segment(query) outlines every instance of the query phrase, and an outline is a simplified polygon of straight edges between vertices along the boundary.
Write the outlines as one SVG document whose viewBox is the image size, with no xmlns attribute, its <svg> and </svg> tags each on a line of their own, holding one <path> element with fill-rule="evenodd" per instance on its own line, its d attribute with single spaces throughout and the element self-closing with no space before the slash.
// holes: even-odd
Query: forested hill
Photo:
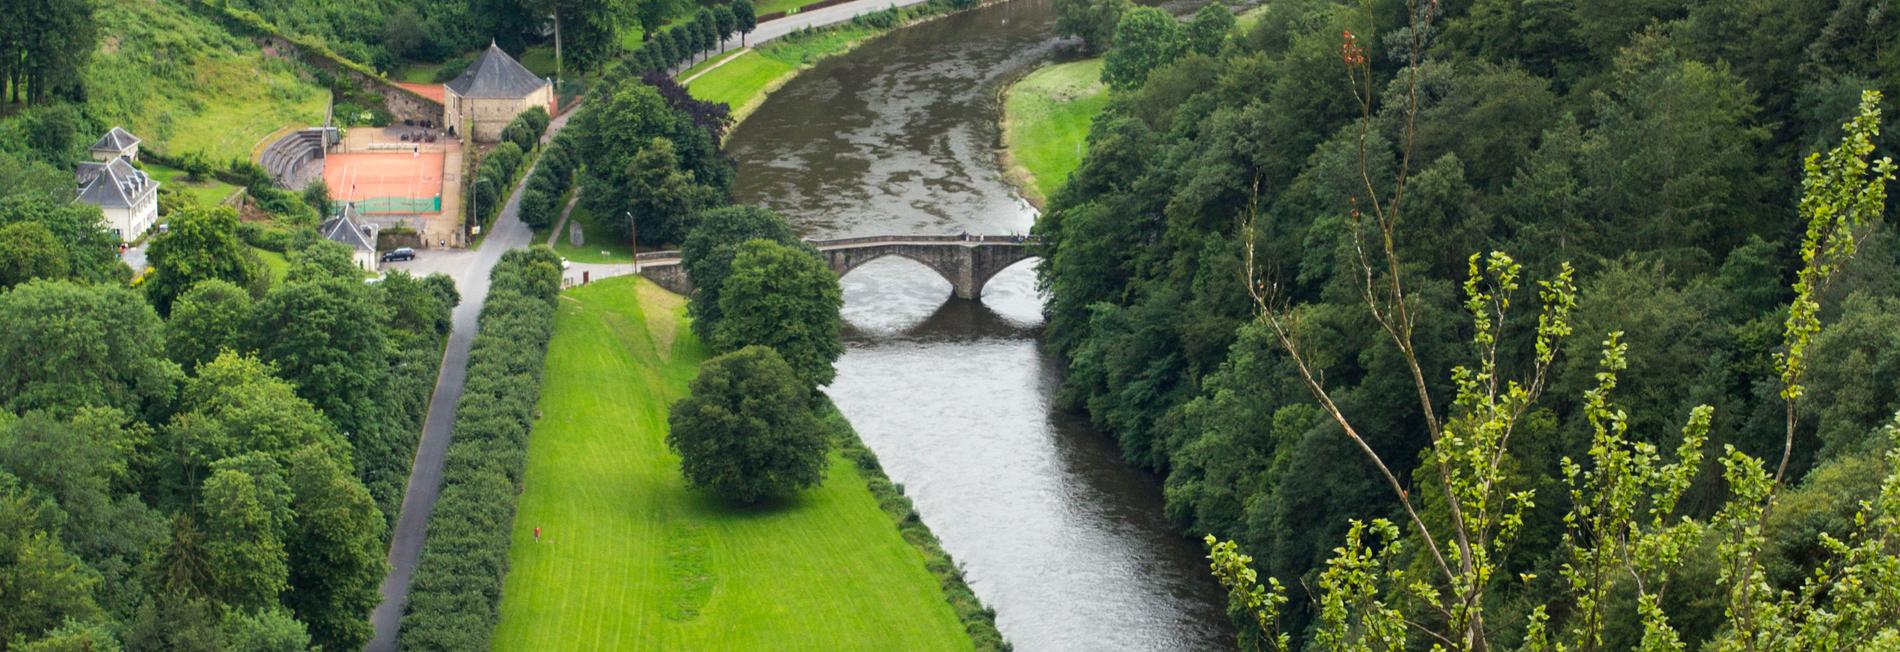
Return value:
<svg viewBox="0 0 1900 652">
<path fill-rule="evenodd" d="M 1388 518 L 1402 525 L 1410 563 L 1427 567 L 1414 522 L 1444 524 L 1448 510 L 1437 465 L 1423 462 L 1439 425 L 1473 417 L 1471 404 L 1454 405 L 1453 365 L 1479 368 L 1464 282 L 1485 267 L 1473 254 L 1501 250 L 1523 265 L 1522 284 L 1497 349 L 1505 378 L 1529 378 L 1536 362 L 1538 285 L 1573 264 L 1578 294 L 1541 398 L 1514 426 L 1505 483 L 1536 492 L 1518 540 L 1496 570 L 1483 625 L 1501 644 L 1522 638 L 1534 607 L 1563 597 L 1571 502 L 1559 460 L 1585 460 L 1596 435 L 1585 391 L 1596 388 L 1606 337 L 1621 330 L 1628 358 L 1610 400 L 1626 413 L 1630 439 L 1674 451 L 1697 404 L 1713 407 L 1705 454 L 1674 516 L 1712 517 L 1731 495 L 1719 459 L 1727 445 L 1775 464 L 1782 456 L 1788 410 L 1778 360 L 1808 219 L 1801 209 L 1803 156 L 1838 144 L 1865 88 L 1894 94 L 1900 73 L 1900 7 L 1878 0 L 1637 0 L 1628 2 L 1451 0 L 1409 11 L 1404 1 L 1273 0 L 1223 38 L 1218 16 L 1180 24 L 1107 0 L 1062 1 L 1064 30 L 1104 47 L 1111 105 L 1093 122 L 1087 155 L 1036 228 L 1047 244 L 1040 277 L 1051 293 L 1046 339 L 1070 363 L 1064 396 L 1118 438 L 1127 459 L 1165 474 L 1167 513 L 1187 535 L 1234 538 L 1257 558 L 1260 572 L 1292 587 L 1285 624 L 1296 639 L 1308 634 L 1321 572 L 1355 519 Z M 1852 230 L 1860 249 L 1816 295 L 1822 329 L 1812 339 L 1785 488 L 1767 522 L 1761 565 L 1773 587 L 1792 588 L 1823 554 L 1816 533 L 1848 533 L 1857 502 L 1878 493 L 1885 425 L 1900 406 L 1900 250 L 1889 218 Z M 1661 599 L 1691 648 L 1726 628 L 1714 536 L 1690 541 L 1692 552 Z M 1288 331 L 1306 366 L 1424 515 L 1413 521 L 1394 487 L 1319 403 L 1276 333 Z M 1630 586 L 1618 585 L 1606 649 L 1631 649 L 1641 634 Z M 1437 423 L 1427 420 L 1407 357 L 1385 325 L 1408 333 Z M 1387 267 L 1378 222 L 1391 215 L 1396 266 Z M 1406 321 L 1393 318 L 1392 275 L 1402 275 Z M 1895 152 L 1892 128 L 1876 138 L 1877 156 Z"/>
</svg>

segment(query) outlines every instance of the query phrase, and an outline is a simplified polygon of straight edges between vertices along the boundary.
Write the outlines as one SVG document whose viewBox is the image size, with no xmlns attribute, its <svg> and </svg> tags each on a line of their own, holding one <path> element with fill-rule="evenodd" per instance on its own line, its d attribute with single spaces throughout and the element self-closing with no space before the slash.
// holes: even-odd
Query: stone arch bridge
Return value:
<svg viewBox="0 0 1900 652">
<path fill-rule="evenodd" d="M 930 236 L 926 235 L 891 235 L 822 240 L 807 240 L 826 260 L 831 270 L 841 277 L 867 262 L 889 256 L 898 256 L 916 261 L 935 271 L 951 284 L 956 298 L 977 299 L 990 278 L 1007 267 L 1034 256 L 1035 238 L 1022 236 L 975 235 Z M 688 295 L 693 288 L 677 251 L 639 253 L 635 272 L 674 292 Z"/>
</svg>

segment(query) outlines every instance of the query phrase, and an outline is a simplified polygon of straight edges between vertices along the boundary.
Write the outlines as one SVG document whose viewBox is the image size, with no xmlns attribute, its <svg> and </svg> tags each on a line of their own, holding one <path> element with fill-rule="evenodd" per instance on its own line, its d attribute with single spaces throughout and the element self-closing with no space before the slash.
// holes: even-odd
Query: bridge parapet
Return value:
<svg viewBox="0 0 1900 652">
<path fill-rule="evenodd" d="M 1031 235 L 881 235 L 822 240 L 806 240 L 825 258 L 830 269 L 841 277 L 867 262 L 888 256 L 899 256 L 914 260 L 930 268 L 951 283 L 955 297 L 977 300 L 988 280 L 1001 270 L 1033 256 L 1031 247 L 1040 241 Z M 691 286 L 678 251 L 643 252 L 636 255 L 640 274 L 671 290 L 684 294 L 690 292 Z"/>
</svg>

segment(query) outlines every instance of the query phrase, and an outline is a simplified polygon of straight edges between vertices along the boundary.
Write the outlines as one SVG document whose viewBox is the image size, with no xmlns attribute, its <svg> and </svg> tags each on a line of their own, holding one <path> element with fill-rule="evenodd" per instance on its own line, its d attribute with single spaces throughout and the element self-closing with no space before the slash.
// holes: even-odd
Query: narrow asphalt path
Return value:
<svg viewBox="0 0 1900 652">
<path fill-rule="evenodd" d="M 387 559 L 390 569 L 380 589 L 383 599 L 371 616 L 375 634 L 365 649 L 375 652 L 393 651 L 407 596 L 425 537 L 427 520 L 438 497 L 446 450 L 451 439 L 456 409 L 464 387 L 468 361 L 479 314 L 489 288 L 489 273 L 507 250 L 532 245 L 532 232 L 518 217 L 520 194 L 532 173 L 532 167 L 513 191 L 479 250 L 445 255 L 442 260 L 454 263 L 454 268 L 438 270 L 453 276 L 462 302 L 452 312 L 452 328 L 428 410 Z M 551 120 L 544 143 L 566 123 L 572 112 Z M 422 272 L 429 265 L 417 265 L 415 271 Z"/>
</svg>

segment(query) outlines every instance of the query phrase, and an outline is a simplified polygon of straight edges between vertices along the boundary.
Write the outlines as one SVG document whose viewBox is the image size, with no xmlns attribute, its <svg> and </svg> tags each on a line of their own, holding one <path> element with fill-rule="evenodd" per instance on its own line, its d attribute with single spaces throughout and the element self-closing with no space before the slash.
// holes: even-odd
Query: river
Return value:
<svg viewBox="0 0 1900 652">
<path fill-rule="evenodd" d="M 1195 650 L 1232 648 L 1222 593 L 1208 575 L 1199 545 L 1178 535 L 1163 517 L 1159 482 L 1122 462 L 1112 439 L 1055 405 L 1063 364 L 1039 346 L 1041 304 L 1029 261 L 1004 271 L 990 281 L 980 302 L 950 299 L 950 284 L 916 262 L 891 257 L 867 264 L 843 278 L 847 351 L 838 364 L 838 379 L 826 389 L 963 568 L 974 591 L 997 612 L 1000 631 L 1020 650 Z M 808 238 L 889 234 L 1026 233 L 1037 214 L 1005 181 L 995 160 L 999 91 L 1005 82 L 1060 54 L 1049 0 L 1015 0 L 906 28 L 816 65 L 778 91 L 730 136 L 728 151 L 739 161 L 736 201 L 772 206 Z"/>
</svg>

